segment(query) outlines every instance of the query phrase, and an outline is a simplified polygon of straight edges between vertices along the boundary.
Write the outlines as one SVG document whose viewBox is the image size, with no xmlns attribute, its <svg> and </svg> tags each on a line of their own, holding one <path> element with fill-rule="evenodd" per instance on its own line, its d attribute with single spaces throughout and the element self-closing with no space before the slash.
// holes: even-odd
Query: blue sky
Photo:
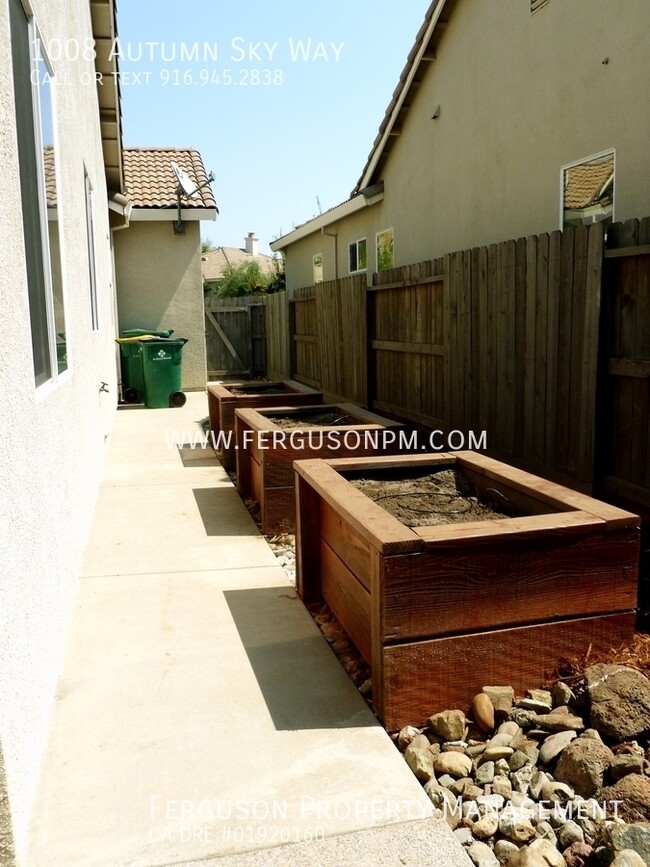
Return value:
<svg viewBox="0 0 650 867">
<path fill-rule="evenodd" d="M 164 0 L 123 0 L 118 7 L 124 146 L 194 146 L 201 152 L 207 169 L 215 172 L 214 190 L 221 212 L 215 223 L 203 222 L 201 234 L 221 246 L 242 246 L 245 234 L 254 230 L 265 253 L 271 240 L 319 212 L 346 199 L 359 178 L 382 118 L 428 6 L 428 0 L 408 0 L 400 4 L 387 0 L 294 0 L 192 0 L 184 5 Z"/>
</svg>

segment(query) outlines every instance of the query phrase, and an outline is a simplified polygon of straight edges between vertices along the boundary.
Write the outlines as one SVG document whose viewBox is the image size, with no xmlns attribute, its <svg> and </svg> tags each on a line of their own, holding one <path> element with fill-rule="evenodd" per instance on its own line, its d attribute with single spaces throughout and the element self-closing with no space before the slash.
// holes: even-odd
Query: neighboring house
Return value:
<svg viewBox="0 0 650 867">
<path fill-rule="evenodd" d="M 115 236 L 115 253 L 120 332 L 130 328 L 174 329 L 174 337 L 188 338 L 183 354 L 182 385 L 185 390 L 204 389 L 207 380 L 201 256 L 200 220 L 215 220 L 218 212 L 214 196 L 200 154 L 194 149 L 137 148 L 124 150 L 124 180 L 132 206 L 129 230 Z M 177 190 L 179 185 L 171 163 L 178 165 L 199 189 L 194 197 L 181 196 L 181 232 L 177 231 L 179 220 Z"/>
<path fill-rule="evenodd" d="M 316 282 L 435 258 L 452 251 L 561 228 L 567 223 L 642 217 L 650 213 L 650 121 L 646 90 L 640 83 L 650 80 L 650 55 L 640 33 L 650 33 L 650 4 L 645 0 L 500 0 L 496 3 L 467 0 L 434 0 L 427 12 L 358 183 L 348 200 L 293 230 L 270 246 L 284 254 L 288 289 Z"/>
<path fill-rule="evenodd" d="M 243 248 L 221 247 L 202 253 L 201 267 L 205 292 L 216 291 L 219 283 L 223 278 L 225 270 L 228 266 L 234 267 L 251 262 L 256 262 L 259 266 L 262 274 L 271 276 L 276 272 L 277 260 L 270 256 L 258 252 L 258 238 L 250 231 L 245 239 Z"/>
<path fill-rule="evenodd" d="M 115 60 L 108 55 L 116 27 L 113 0 L 6 0 L 0 4 L 0 78 L 3 239 L 0 245 L 0 316 L 3 338 L 0 366 L 3 403 L 0 472 L 0 862 L 10 864 L 13 845 L 19 859 L 24 850 L 32 804 L 83 555 L 102 472 L 105 440 L 111 430 L 117 401 L 115 337 L 116 304 L 112 260 L 113 230 L 126 225 L 129 204 L 123 194 L 119 100 Z M 91 52 L 61 51 L 61 46 L 92 46 L 94 38 L 98 57 Z"/>
</svg>

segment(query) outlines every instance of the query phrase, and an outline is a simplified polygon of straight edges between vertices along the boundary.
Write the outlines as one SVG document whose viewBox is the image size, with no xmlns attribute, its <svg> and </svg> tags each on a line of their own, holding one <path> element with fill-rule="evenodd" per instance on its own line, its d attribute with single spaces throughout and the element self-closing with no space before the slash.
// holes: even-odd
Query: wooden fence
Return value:
<svg viewBox="0 0 650 867">
<path fill-rule="evenodd" d="M 267 332 L 273 335 L 274 370 L 321 389 L 331 398 L 346 399 L 426 427 L 487 434 L 488 451 L 494 456 L 583 490 L 621 498 L 650 510 L 650 218 L 610 226 L 606 250 L 602 225 L 582 226 L 459 252 L 374 275 L 369 287 L 364 274 L 299 289 L 291 301 L 279 295 L 267 309 Z"/>
<path fill-rule="evenodd" d="M 269 379 L 286 379 L 291 377 L 290 351 L 289 306 L 287 293 L 284 291 L 266 296 L 265 317 L 266 343 L 266 374 Z"/>
<path fill-rule="evenodd" d="M 204 300 L 206 325 L 206 347 L 208 378 L 213 379 L 228 377 L 252 377 L 264 375 L 267 366 L 264 311 L 266 296 L 249 296 L 223 299 L 207 298 Z"/>
</svg>

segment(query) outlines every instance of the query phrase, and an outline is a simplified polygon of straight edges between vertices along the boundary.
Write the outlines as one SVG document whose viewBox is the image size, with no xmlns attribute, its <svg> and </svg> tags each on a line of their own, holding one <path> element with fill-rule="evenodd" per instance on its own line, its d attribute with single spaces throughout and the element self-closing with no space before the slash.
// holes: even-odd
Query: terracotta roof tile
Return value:
<svg viewBox="0 0 650 867">
<path fill-rule="evenodd" d="M 273 274 L 273 257 L 263 254 L 253 255 L 240 248 L 224 247 L 219 247 L 214 250 L 203 253 L 201 266 L 204 281 L 214 281 L 223 278 L 225 268 L 229 265 L 236 266 L 252 260 L 258 262 L 263 274 Z"/>
<path fill-rule="evenodd" d="M 179 149 L 149 148 L 124 149 L 123 156 L 125 185 L 134 208 L 165 208 L 176 207 L 177 202 L 176 193 L 178 183 L 171 166 L 172 161 L 177 163 L 199 187 L 209 179 L 202 160 L 198 151 L 192 148 Z M 198 208 L 216 208 L 217 206 L 210 184 L 199 190 L 197 198 L 182 197 L 182 205 L 183 209 Z"/>
<path fill-rule="evenodd" d="M 614 156 L 609 156 L 601 160 L 585 163 L 566 169 L 566 177 L 564 199 L 564 207 L 573 210 L 583 209 L 599 201 L 601 191 L 614 172 Z"/>
</svg>

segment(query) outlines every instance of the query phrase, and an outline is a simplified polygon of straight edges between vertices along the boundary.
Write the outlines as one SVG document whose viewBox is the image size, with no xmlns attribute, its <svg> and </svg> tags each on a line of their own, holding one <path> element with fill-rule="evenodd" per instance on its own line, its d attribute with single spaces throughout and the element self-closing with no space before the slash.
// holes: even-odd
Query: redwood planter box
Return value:
<svg viewBox="0 0 650 867">
<path fill-rule="evenodd" d="M 287 407 L 257 410 L 237 408 L 236 413 L 236 437 L 237 485 L 240 495 L 245 498 L 252 497 L 260 505 L 262 533 L 294 532 L 295 506 L 293 461 L 300 459 L 347 457 L 353 455 L 358 457 L 381 453 L 394 454 L 400 446 L 399 433 L 405 425 L 372 413 L 354 404 L 323 404 L 314 406 L 295 408 Z M 343 418 L 347 423 L 337 425 L 315 424 L 319 417 L 328 414 L 335 414 Z M 304 420 L 306 427 L 283 428 L 273 420 L 279 417 L 293 417 L 298 425 Z"/>
<path fill-rule="evenodd" d="M 632 637 L 634 631 L 640 532 L 638 517 L 474 452 L 364 459 L 296 462 L 297 591 L 305 603 L 325 599 L 372 668 L 374 708 L 389 731 L 410 723 L 423 724 L 427 716 L 447 708 L 466 708 L 485 684 L 512 685 L 519 693 L 542 682 L 561 657 L 609 648 Z M 350 483 L 354 478 L 397 479 L 421 469 L 425 473 L 455 465 L 478 492 L 496 490 L 524 513 L 523 517 L 503 518 L 409 529 Z"/>
<path fill-rule="evenodd" d="M 220 446 L 218 450 L 224 469 L 234 470 L 236 466 L 236 451 L 234 447 L 235 409 L 239 407 L 252 407 L 297 406 L 322 403 L 323 399 L 322 393 L 293 380 L 286 381 L 230 383 L 227 385 L 207 384 L 211 436 L 213 445 Z M 232 431 L 232 438 L 227 448 L 217 439 L 220 430 L 226 434 Z M 234 390 L 244 393 L 233 393 Z"/>
</svg>

